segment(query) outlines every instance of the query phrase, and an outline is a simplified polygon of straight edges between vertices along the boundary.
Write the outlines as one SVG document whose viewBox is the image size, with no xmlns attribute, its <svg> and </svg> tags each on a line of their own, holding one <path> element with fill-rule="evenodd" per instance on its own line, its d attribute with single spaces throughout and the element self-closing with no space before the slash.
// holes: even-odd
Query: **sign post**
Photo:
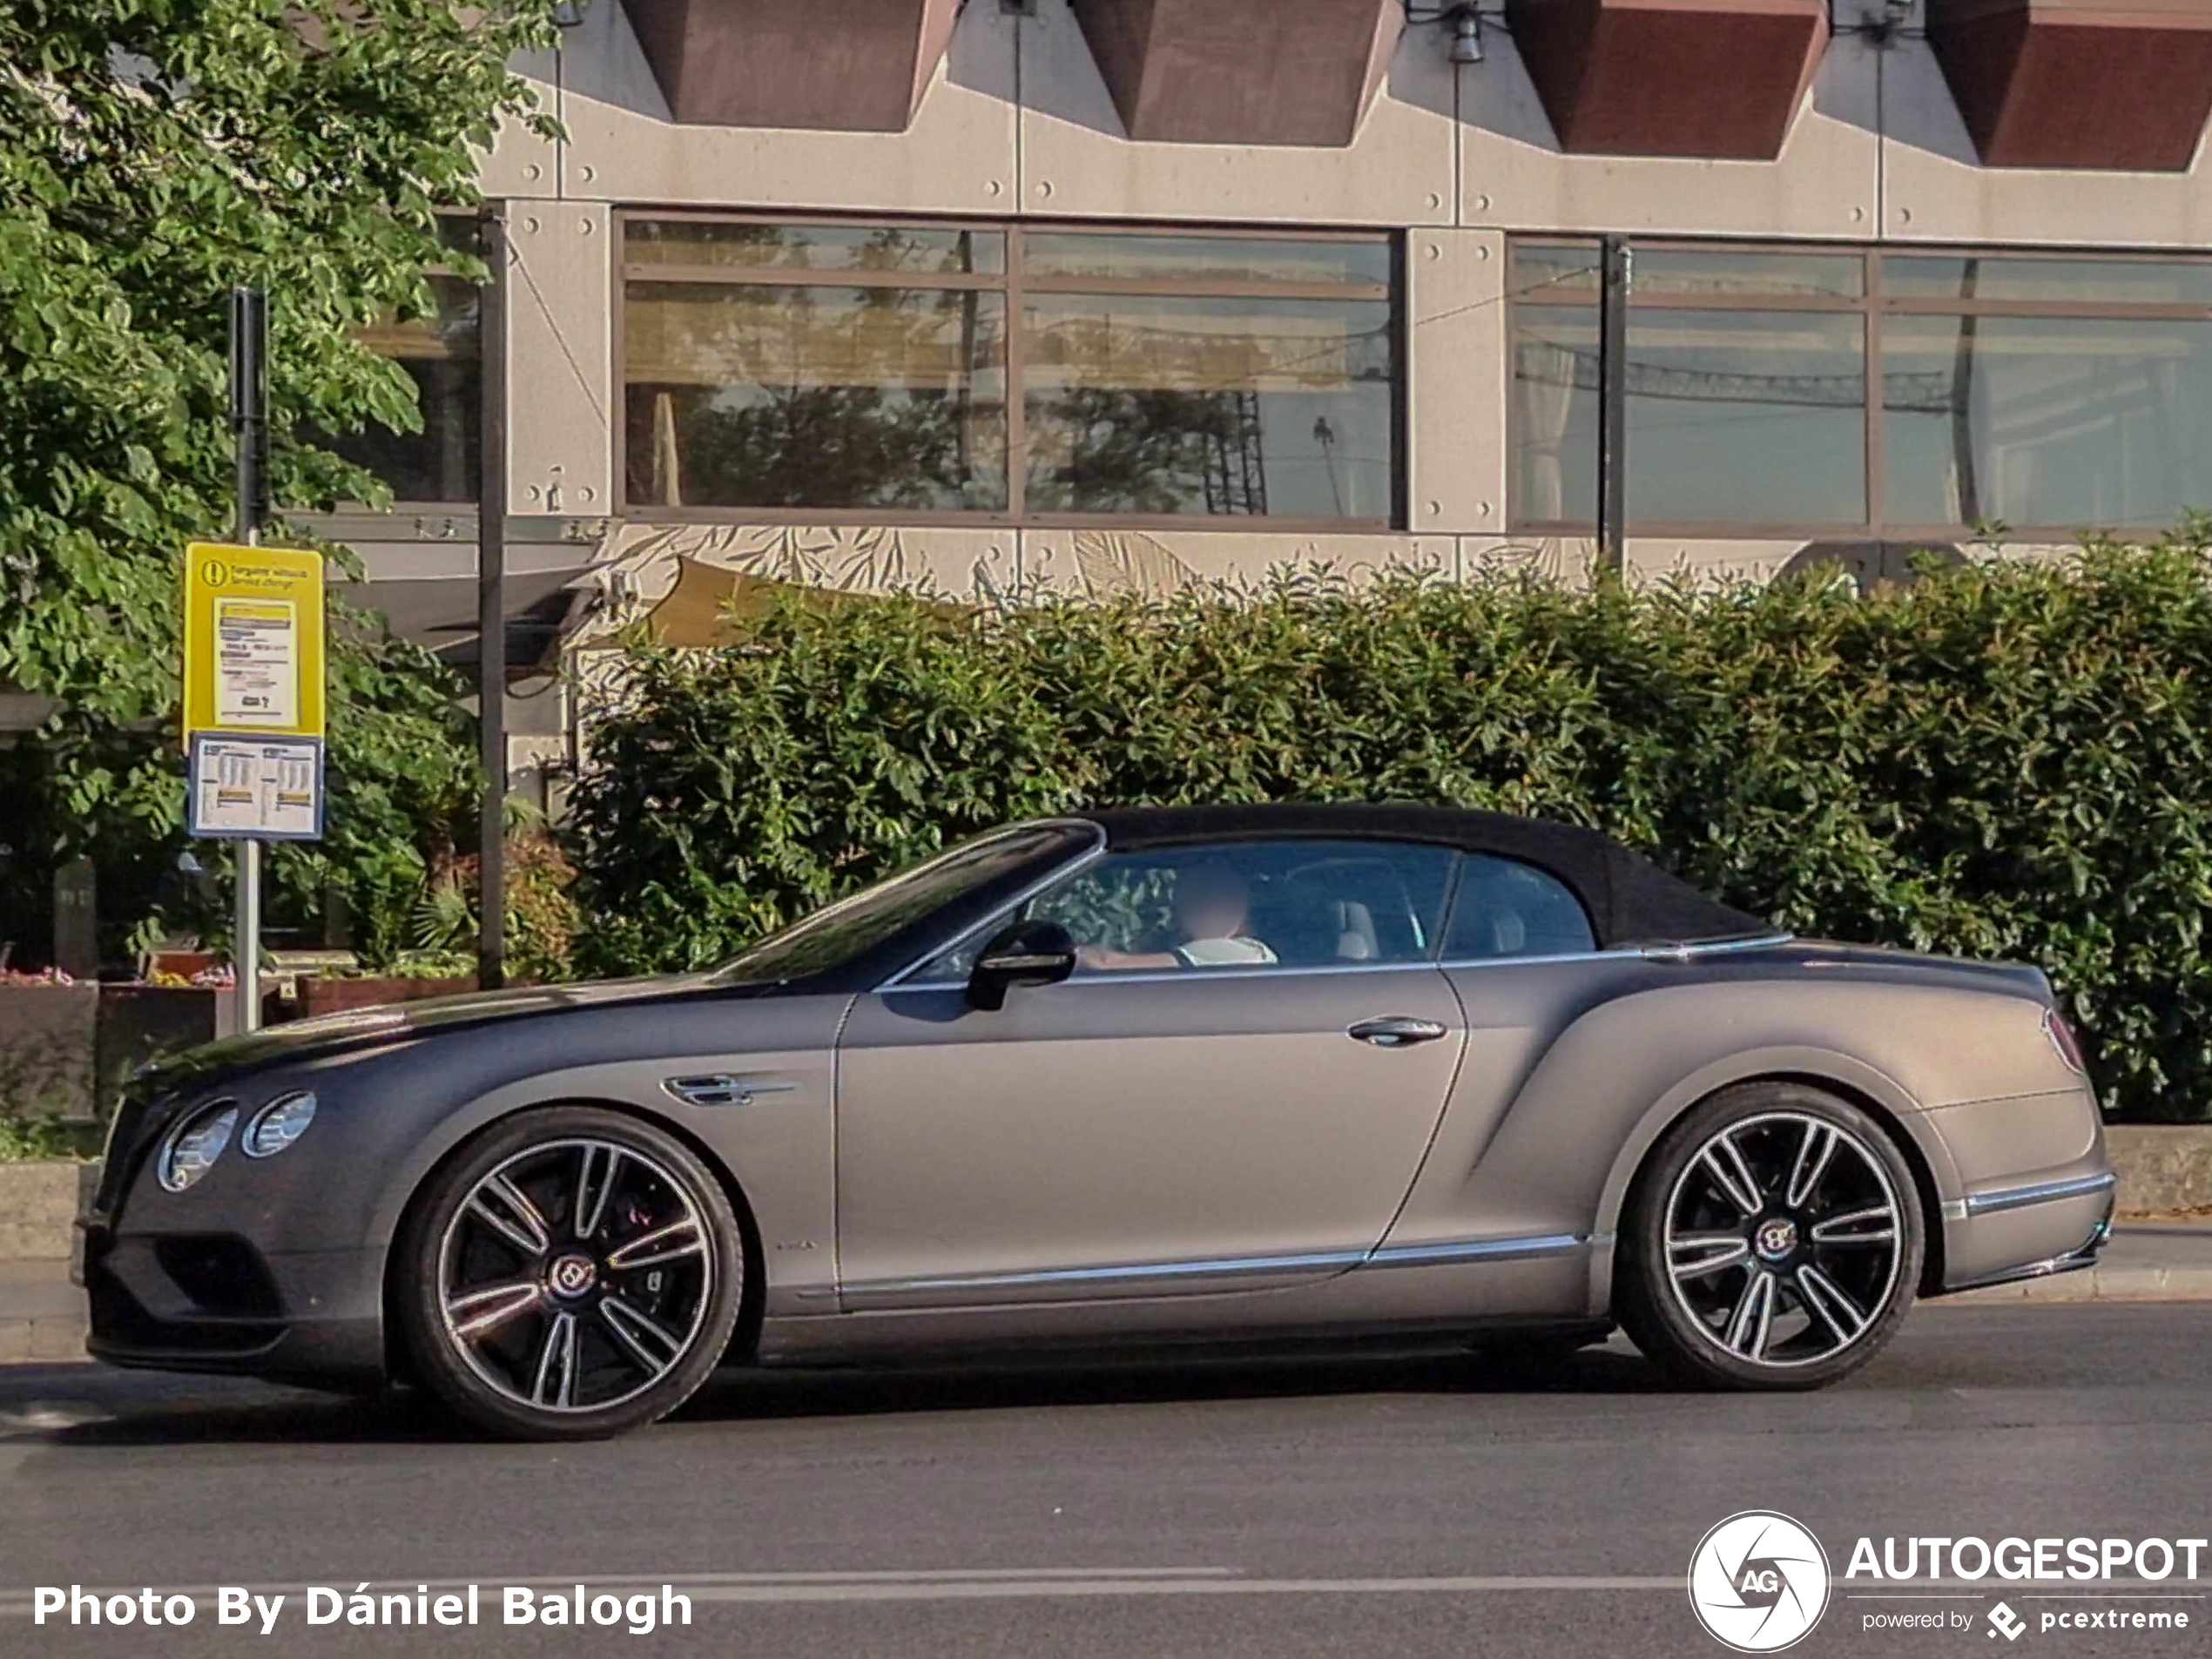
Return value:
<svg viewBox="0 0 2212 1659">
<path fill-rule="evenodd" d="M 185 691 L 183 736 L 188 756 L 188 833 L 238 841 L 234 919 L 235 1028 L 248 1033 L 260 1026 L 260 849 L 263 840 L 319 840 L 322 828 L 326 683 L 323 560 L 316 551 L 259 546 L 264 506 L 266 295 L 243 287 L 233 292 L 231 312 L 232 420 L 236 443 L 237 543 L 189 544 L 185 553 Z"/>
</svg>

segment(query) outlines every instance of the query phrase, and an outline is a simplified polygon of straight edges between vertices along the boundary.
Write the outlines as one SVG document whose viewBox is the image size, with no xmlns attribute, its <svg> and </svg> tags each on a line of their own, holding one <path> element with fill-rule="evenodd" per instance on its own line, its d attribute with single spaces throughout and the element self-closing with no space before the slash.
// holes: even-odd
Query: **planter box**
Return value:
<svg viewBox="0 0 2212 1659">
<path fill-rule="evenodd" d="M 2123 1215 L 2189 1210 L 2212 1210 L 2212 1125 L 2107 1125 L 2105 1133 L 2107 1154 L 2118 1177 L 2118 1211 Z"/>
<path fill-rule="evenodd" d="M 0 1164 L 0 1260 L 64 1260 L 71 1251 L 73 1219 L 79 1204 L 81 1178 L 93 1166 L 60 1160 Z"/>
<path fill-rule="evenodd" d="M 416 978 L 301 979 L 299 982 L 299 1014 L 305 1017 L 472 991 L 477 988 L 474 976 L 435 979 Z"/>
<path fill-rule="evenodd" d="M 0 986 L 0 1115 L 23 1117 L 54 1115 L 79 1119 L 93 1116 L 96 1095 L 97 1024 L 101 988 L 91 982 L 70 986 Z"/>
<path fill-rule="evenodd" d="M 95 1041 L 96 1105 L 104 1116 L 131 1072 L 149 1060 L 212 1041 L 216 1036 L 219 993 L 214 989 L 115 983 L 101 987 Z"/>
</svg>

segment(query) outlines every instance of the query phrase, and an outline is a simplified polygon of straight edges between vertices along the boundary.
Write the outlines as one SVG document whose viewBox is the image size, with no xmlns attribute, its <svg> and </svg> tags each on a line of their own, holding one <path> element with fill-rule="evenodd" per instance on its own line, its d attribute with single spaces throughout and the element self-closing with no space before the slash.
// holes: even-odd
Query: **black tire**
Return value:
<svg viewBox="0 0 2212 1659">
<path fill-rule="evenodd" d="M 495 1125 L 435 1173 L 415 1198 L 395 1245 L 394 1303 L 415 1375 L 435 1399 L 475 1426 L 507 1439 L 575 1441 L 613 1436 L 654 1421 L 677 1408 L 708 1379 L 729 1346 L 743 1300 L 747 1264 L 741 1228 L 720 1183 L 682 1142 L 651 1124 L 603 1108 L 557 1107 L 529 1110 Z"/>
<path fill-rule="evenodd" d="M 1748 1390 L 1804 1390 L 1831 1384 L 1867 1363 L 1892 1336 L 1912 1303 L 1925 1252 L 1925 1223 L 1912 1173 L 1891 1135 L 1878 1120 L 1851 1103 L 1811 1086 L 1769 1081 L 1730 1087 L 1704 1100 L 1667 1132 L 1641 1170 L 1623 1216 L 1614 1298 L 1621 1324 L 1644 1355 L 1676 1376 L 1706 1386 Z"/>
</svg>

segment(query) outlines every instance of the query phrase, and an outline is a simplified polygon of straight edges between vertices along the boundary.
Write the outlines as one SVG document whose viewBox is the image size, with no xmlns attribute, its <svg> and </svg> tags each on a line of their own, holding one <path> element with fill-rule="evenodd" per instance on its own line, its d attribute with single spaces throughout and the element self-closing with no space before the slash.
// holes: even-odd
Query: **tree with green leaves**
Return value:
<svg viewBox="0 0 2212 1659">
<path fill-rule="evenodd" d="M 175 877 L 184 789 L 177 733 L 180 551 L 188 539 L 224 537 L 233 524 L 224 295 L 240 282 L 266 287 L 271 299 L 272 496 L 300 509 L 382 498 L 377 481 L 314 442 L 314 434 L 420 428 L 414 383 L 359 342 L 355 331 L 383 317 L 427 314 L 434 268 L 483 273 L 441 234 L 441 216 L 475 204 L 480 156 L 502 121 L 542 122 L 510 61 L 551 37 L 550 0 L 9 0 L 0 10 L 0 688 L 55 701 L 44 728 L 0 754 L 0 935 L 37 949 L 52 868 L 78 855 L 98 860 L 105 912 L 124 921 L 211 906 Z M 268 866 L 278 903 L 301 913 L 334 887 L 367 921 L 402 913 L 424 868 L 423 826 L 457 826 L 475 787 L 471 738 L 435 659 L 354 617 L 334 628 L 327 840 L 282 850 Z"/>
</svg>

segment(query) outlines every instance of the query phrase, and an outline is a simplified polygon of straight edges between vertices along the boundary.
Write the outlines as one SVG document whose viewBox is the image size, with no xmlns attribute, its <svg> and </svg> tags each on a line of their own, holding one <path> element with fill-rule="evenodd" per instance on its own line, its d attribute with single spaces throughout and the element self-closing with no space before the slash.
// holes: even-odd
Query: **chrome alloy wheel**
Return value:
<svg viewBox="0 0 2212 1659">
<path fill-rule="evenodd" d="M 1813 1365 L 1851 1348 L 1874 1325 L 1897 1290 L 1903 1240 L 1901 1200 L 1882 1159 L 1853 1133 L 1817 1116 L 1777 1110 L 1743 1119 L 1712 1134 L 1683 1168 L 1668 1195 L 1664 1224 L 1665 1258 L 1673 1295 L 1709 1340 L 1740 1361 L 1777 1369 Z"/>
<path fill-rule="evenodd" d="M 673 1370 L 696 1344 L 713 1298 L 715 1264 L 702 1204 L 682 1177 L 646 1152 L 605 1140 L 551 1140 L 513 1154 L 475 1182 L 445 1229 L 439 1251 L 439 1302 L 447 1336 L 475 1376 L 507 1399 L 537 1411 L 587 1413 L 617 1406 L 646 1391 Z"/>
</svg>

